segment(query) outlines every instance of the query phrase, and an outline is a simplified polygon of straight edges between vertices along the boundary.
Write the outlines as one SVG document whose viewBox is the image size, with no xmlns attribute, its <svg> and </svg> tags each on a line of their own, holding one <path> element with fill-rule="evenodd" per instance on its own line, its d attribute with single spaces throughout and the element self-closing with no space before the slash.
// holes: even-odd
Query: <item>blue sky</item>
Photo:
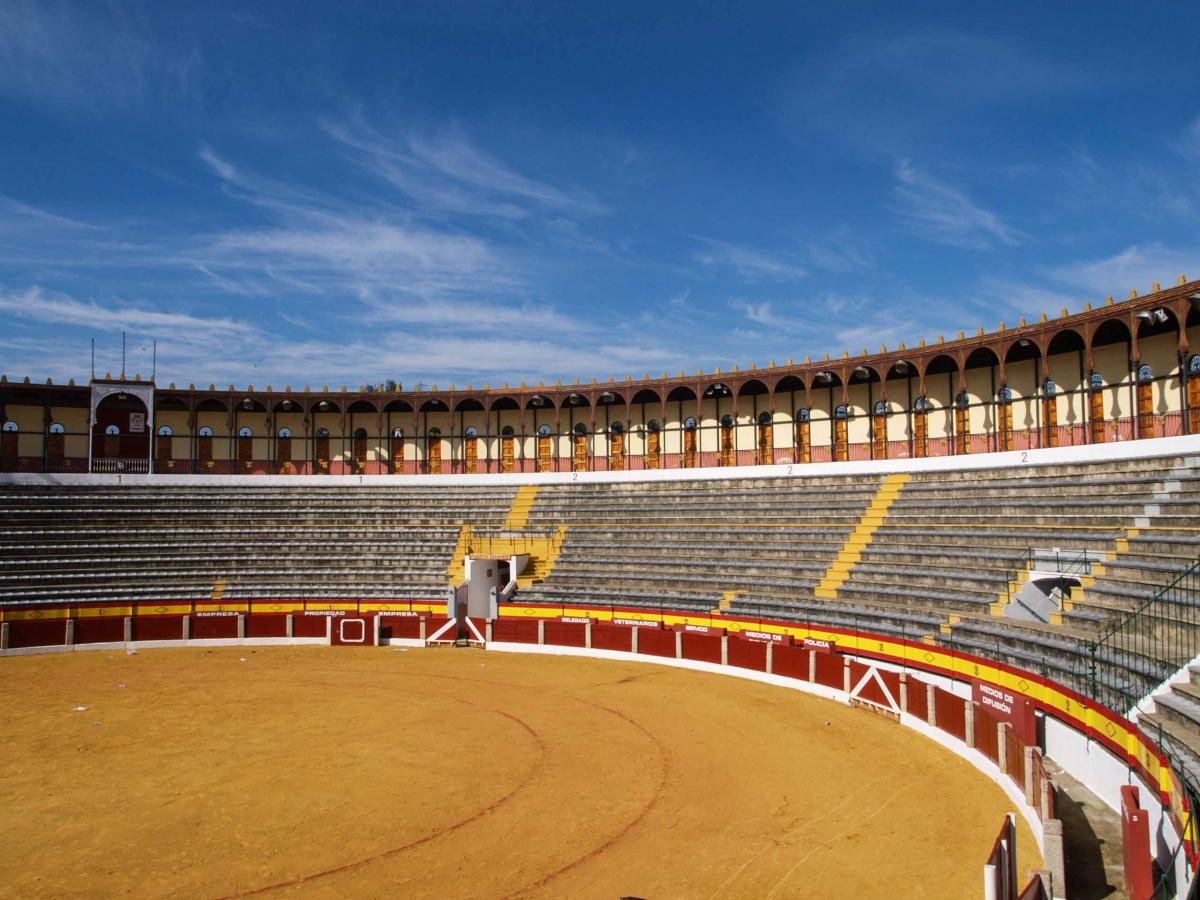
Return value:
<svg viewBox="0 0 1200 900">
<path fill-rule="evenodd" d="M 1195 4 L 704 4 L 700 5 L 417 3 L 231 5 L 0 0 L 0 372 L 39 379 L 87 376 L 89 337 L 97 338 L 99 372 L 119 367 L 121 329 L 129 331 L 130 371 L 149 372 L 149 342 L 157 339 L 159 382 L 312 386 L 384 382 L 457 385 L 669 373 L 888 347 L 1071 308 L 1200 273 L 1200 71 L 1194 49 L 1200 10 Z"/>
</svg>

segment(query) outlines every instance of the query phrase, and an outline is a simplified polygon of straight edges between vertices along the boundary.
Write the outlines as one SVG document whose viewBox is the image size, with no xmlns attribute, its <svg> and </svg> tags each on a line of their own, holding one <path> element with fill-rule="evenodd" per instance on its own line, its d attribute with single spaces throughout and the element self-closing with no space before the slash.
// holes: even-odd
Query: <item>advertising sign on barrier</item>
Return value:
<svg viewBox="0 0 1200 900">
<path fill-rule="evenodd" d="M 1031 700 L 996 685 L 976 680 L 972 682 L 972 700 L 996 719 L 1010 724 L 1023 742 L 1032 743 L 1036 741 L 1036 730 L 1034 720 L 1034 705 Z"/>
<path fill-rule="evenodd" d="M 802 638 L 802 645 L 804 649 L 820 653 L 837 653 L 836 642 L 828 639 L 821 639 L 809 637 Z"/>
<path fill-rule="evenodd" d="M 775 633 L 751 630 L 744 630 L 739 632 L 741 636 L 749 640 L 759 642 L 768 642 L 782 644 L 789 644 L 793 643 L 793 639 L 791 635 L 787 635 Z"/>
<path fill-rule="evenodd" d="M 720 636 L 725 634 L 725 629 L 719 627 L 698 625 L 686 623 L 677 623 L 671 629 L 675 631 L 680 631 L 702 635 L 711 635 Z"/>
</svg>

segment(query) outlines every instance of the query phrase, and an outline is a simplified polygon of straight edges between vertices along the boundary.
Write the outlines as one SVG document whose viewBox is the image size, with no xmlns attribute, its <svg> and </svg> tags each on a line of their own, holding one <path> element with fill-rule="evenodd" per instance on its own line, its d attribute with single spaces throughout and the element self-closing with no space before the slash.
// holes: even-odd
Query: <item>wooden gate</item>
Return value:
<svg viewBox="0 0 1200 900">
<path fill-rule="evenodd" d="M 1011 399 L 998 401 L 997 410 L 999 422 L 999 450 L 1012 450 L 1013 430 L 1013 405 Z"/>
<path fill-rule="evenodd" d="M 1044 398 L 1043 403 L 1043 417 L 1046 430 L 1046 447 L 1057 447 L 1059 443 L 1059 437 L 1057 429 L 1057 397 L 1052 395 Z"/>
<path fill-rule="evenodd" d="M 18 447 L 19 431 L 4 431 L 0 436 L 0 462 L 5 470 L 16 470 L 18 463 Z"/>
<path fill-rule="evenodd" d="M 197 468 L 203 471 L 210 471 L 214 468 L 213 451 L 213 437 L 210 435 L 202 435 L 197 438 Z"/>
<path fill-rule="evenodd" d="M 684 431 L 684 466 L 688 468 L 697 466 L 697 431 L 693 428 Z"/>
<path fill-rule="evenodd" d="M 915 457 L 923 458 L 927 455 L 928 447 L 928 413 L 924 410 L 918 410 L 913 412 L 913 452 Z"/>
<path fill-rule="evenodd" d="M 651 469 L 656 469 L 660 468 L 660 432 L 656 431 L 648 431 L 646 435 L 646 468 Z"/>
<path fill-rule="evenodd" d="M 1091 439 L 1092 443 L 1103 443 L 1105 439 L 1104 396 L 1103 388 L 1093 388 L 1090 392 L 1090 411 Z"/>
<path fill-rule="evenodd" d="M 504 473 L 512 473 L 515 469 L 515 455 L 514 448 L 515 440 L 512 436 L 501 437 L 501 471 Z"/>
<path fill-rule="evenodd" d="M 106 434 L 104 436 L 102 452 L 105 459 L 115 459 L 119 457 L 120 453 L 119 449 L 120 443 L 120 435 Z M 17 437 L 14 433 L 13 438 Z"/>
<path fill-rule="evenodd" d="M 465 469 L 468 474 L 475 474 L 478 469 L 478 450 L 479 438 L 468 437 L 464 439 Z"/>
<path fill-rule="evenodd" d="M 404 438 L 402 434 L 393 434 L 391 438 L 390 450 L 392 469 L 393 474 L 400 474 L 404 472 L 405 453 Z"/>
<path fill-rule="evenodd" d="M 1200 373 L 1193 374 L 1189 372 L 1188 385 L 1189 429 L 1190 434 L 1200 433 Z"/>
<path fill-rule="evenodd" d="M 47 455 L 53 471 L 61 470 L 65 459 L 65 436 L 61 433 L 53 433 L 48 436 Z M 170 436 L 159 440 L 167 440 L 167 458 L 170 458 Z"/>
<path fill-rule="evenodd" d="M 872 459 L 887 459 L 887 417 L 885 413 L 876 412 L 872 417 Z"/>
<path fill-rule="evenodd" d="M 1151 438 L 1156 436 L 1156 430 L 1153 409 L 1153 383 L 1149 381 L 1138 381 L 1137 390 L 1138 438 Z"/>
<path fill-rule="evenodd" d="M 735 465 L 734 440 L 734 427 L 731 425 L 726 425 L 722 424 L 720 430 L 719 465 L 723 467 Z"/>
<path fill-rule="evenodd" d="M 245 473 L 251 472 L 253 467 L 253 436 L 247 436 L 239 435 L 237 439 L 237 448 L 238 470 Z"/>
<path fill-rule="evenodd" d="M 773 464 L 774 460 L 773 445 L 773 426 L 770 424 L 759 424 L 758 429 L 758 443 L 756 457 L 756 461 L 758 465 L 768 465 Z"/>
<path fill-rule="evenodd" d="M 836 461 L 846 461 L 848 458 L 848 420 L 845 418 L 835 418 L 834 423 L 834 457 Z"/>
<path fill-rule="evenodd" d="M 278 474 L 292 474 L 293 470 L 292 459 L 292 440 L 290 436 L 281 436 L 277 438 L 276 451 L 276 461 Z"/>
<path fill-rule="evenodd" d="M 330 474 L 330 440 L 328 434 L 317 436 L 315 442 L 315 453 L 317 469 L 317 473 L 326 475 Z"/>
<path fill-rule="evenodd" d="M 579 472 L 587 471 L 588 467 L 588 436 L 585 434 L 575 434 L 573 441 L 573 465 L 574 471 Z"/>
<path fill-rule="evenodd" d="M 610 433 L 609 442 L 609 462 L 608 466 L 610 470 L 620 471 L 625 469 L 624 440 L 624 433 Z"/>
<path fill-rule="evenodd" d="M 807 463 L 811 462 L 811 423 L 807 420 L 803 420 L 796 423 L 796 462 L 801 463 Z"/>
<path fill-rule="evenodd" d="M 538 436 L 537 441 L 537 472 L 550 472 L 552 468 L 551 448 L 551 436 Z"/>
<path fill-rule="evenodd" d="M 969 409 L 956 403 L 954 414 L 954 434 L 955 454 L 969 454 Z"/>
<path fill-rule="evenodd" d="M 354 474 L 365 474 L 367 461 L 367 436 L 363 430 L 359 429 L 354 433 L 353 442 Z"/>
<path fill-rule="evenodd" d="M 427 474 L 441 474 L 442 452 L 442 441 L 440 436 L 432 436 L 427 439 Z"/>
<path fill-rule="evenodd" d="M 172 435 L 158 435 L 155 444 L 155 458 L 158 471 L 167 472 L 173 470 L 172 445 Z M 62 456 L 62 435 L 51 435 L 48 450 L 51 460 L 60 460 Z M 56 455 L 54 444 L 55 439 L 58 439 L 58 451 Z"/>
</svg>

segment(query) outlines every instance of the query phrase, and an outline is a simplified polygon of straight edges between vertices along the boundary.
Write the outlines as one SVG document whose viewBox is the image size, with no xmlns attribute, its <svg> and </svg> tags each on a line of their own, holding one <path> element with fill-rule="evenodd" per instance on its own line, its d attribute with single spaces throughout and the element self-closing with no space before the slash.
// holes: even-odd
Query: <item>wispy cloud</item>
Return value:
<svg viewBox="0 0 1200 900">
<path fill-rule="evenodd" d="M 10 227 L 49 226 L 56 226 L 74 229 L 96 230 L 96 226 L 33 206 L 0 193 L 0 228 Z"/>
<path fill-rule="evenodd" d="M 1149 292 L 1155 280 L 1166 286 L 1174 284 L 1181 273 L 1193 279 L 1200 277 L 1200 241 L 1193 248 L 1167 247 L 1157 243 L 1130 246 L 1111 256 L 1057 267 L 1052 270 L 1052 277 L 1060 282 L 1097 295 L 1119 295 L 1133 288 L 1140 293 Z"/>
<path fill-rule="evenodd" d="M 979 249 L 987 249 L 998 243 L 1010 245 L 1019 243 L 1024 237 L 1021 233 L 1008 225 L 996 214 L 975 203 L 965 192 L 941 181 L 903 159 L 896 167 L 893 210 L 910 232 L 924 239 L 951 246 Z"/>
<path fill-rule="evenodd" d="M 581 189 L 563 187 L 523 174 L 481 149 L 458 129 L 448 129 L 431 133 L 404 131 L 388 137 L 359 119 L 349 124 L 326 122 L 324 128 L 331 137 L 351 152 L 361 167 L 395 187 L 428 211 L 505 219 L 520 219 L 537 213 L 583 215 L 598 215 L 606 210 L 591 193 Z"/>
<path fill-rule="evenodd" d="M 1032 98 L 1061 97 L 1102 89 L 1109 73 L 1085 70 L 1057 55 L 1040 54 L 1022 41 L 1005 36 L 931 25 L 908 30 L 855 30 L 855 36 L 837 43 L 793 70 L 781 86 L 776 107 L 784 126 L 807 143 L 815 130 L 872 157 L 919 152 L 933 133 L 943 138 L 948 129 L 960 128 L 971 112 L 1008 104 L 1028 104 Z"/>
<path fill-rule="evenodd" d="M 123 305 L 114 307 L 82 302 L 62 293 L 45 290 L 38 286 L 30 286 L 26 291 L 0 294 L 0 310 L 17 317 L 68 326 L 112 332 L 128 329 L 152 336 L 194 335 L 198 333 L 227 336 L 253 334 L 257 330 L 250 325 L 226 318 L 204 318 L 178 312 L 162 310 L 147 306 L 143 307 Z"/>
<path fill-rule="evenodd" d="M 137 18 L 118 6 L 107 4 L 76 4 L 53 0 L 8 0 L 0 6 L 0 94 L 32 102 L 93 112 L 101 108 L 128 107 L 152 93 L 177 97 L 187 94 L 204 66 L 196 46 L 174 46 L 165 51 Z"/>
<path fill-rule="evenodd" d="M 807 277 L 807 269 L 786 255 L 749 246 L 700 236 L 692 236 L 704 246 L 695 253 L 695 259 L 706 267 L 731 269 L 746 279 L 757 280 L 793 281 Z"/>
<path fill-rule="evenodd" d="M 1177 144 L 1178 151 L 1186 158 L 1193 160 L 1200 160 L 1200 114 L 1198 114 L 1184 130 Z"/>
</svg>

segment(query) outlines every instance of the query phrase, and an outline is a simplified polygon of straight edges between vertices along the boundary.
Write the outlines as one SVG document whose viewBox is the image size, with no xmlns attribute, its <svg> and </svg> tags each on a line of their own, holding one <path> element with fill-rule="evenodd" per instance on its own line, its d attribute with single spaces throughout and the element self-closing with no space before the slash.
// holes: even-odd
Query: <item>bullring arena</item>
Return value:
<svg viewBox="0 0 1200 900">
<path fill-rule="evenodd" d="M 978 890 L 978 848 L 988 846 L 1009 805 L 1005 794 L 966 762 L 870 713 L 751 682 L 636 663 L 437 650 L 368 653 L 341 648 L 215 648 L 29 657 L 5 666 L 4 716 L 16 736 L 3 779 L 7 804 L 3 882 L 14 896 L 61 896 L 76 893 L 207 896 L 284 895 L 717 897 L 894 896 L 896 882 L 921 886 L 922 896 L 959 898 Z M 1027 825 L 1018 840 L 1037 857 Z M 87 813 L 63 824 L 63 807 Z M 72 847 L 72 865 L 60 865 L 63 845 Z"/>
<path fill-rule="evenodd" d="M 1199 282 L 1052 319 L 892 352 L 689 377 L 440 391 L 181 389 L 127 376 L 60 385 L 1 381 L 0 668 L 7 735 L 2 881 L 9 895 L 807 897 L 1189 897 L 1195 883 L 1200 742 L 1200 429 Z"/>
</svg>

